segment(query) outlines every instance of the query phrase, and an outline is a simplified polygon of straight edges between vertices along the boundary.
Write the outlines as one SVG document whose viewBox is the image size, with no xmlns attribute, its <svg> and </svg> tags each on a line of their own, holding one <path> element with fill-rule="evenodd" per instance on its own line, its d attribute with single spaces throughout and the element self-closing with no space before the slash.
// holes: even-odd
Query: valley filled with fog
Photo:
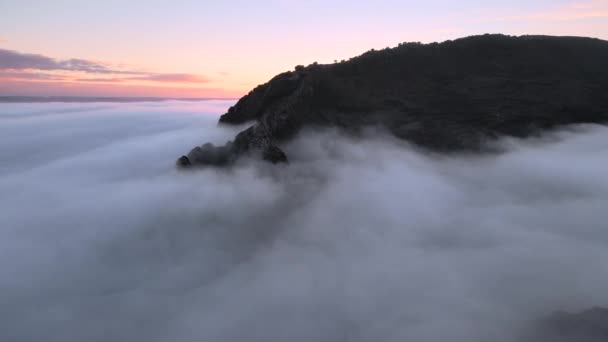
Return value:
<svg viewBox="0 0 608 342">
<path fill-rule="evenodd" d="M 579 310 L 608 303 L 608 176 L 608 127 L 593 125 L 571 127 L 526 140 L 508 139 L 492 143 L 503 153 L 480 155 L 439 155 L 426 153 L 373 129 L 357 139 L 334 131 L 307 131 L 283 147 L 291 162 L 280 166 L 245 158 L 230 169 L 176 170 L 175 159 L 195 144 L 210 142 L 223 144 L 242 128 L 217 126 L 217 118 L 233 103 L 225 101 L 130 103 L 70 103 L 0 104 L 0 341 L 8 341 L 382 341 L 514 341 L 530 322 L 558 310 Z"/>
</svg>

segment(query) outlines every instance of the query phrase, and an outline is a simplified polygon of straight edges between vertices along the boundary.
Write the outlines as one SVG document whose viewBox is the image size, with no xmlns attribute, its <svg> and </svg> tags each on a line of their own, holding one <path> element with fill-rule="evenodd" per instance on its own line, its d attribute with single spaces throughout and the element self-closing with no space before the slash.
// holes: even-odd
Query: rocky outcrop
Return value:
<svg viewBox="0 0 608 342">
<path fill-rule="evenodd" d="M 608 42 L 596 39 L 569 37 L 484 35 L 431 44 L 407 43 L 394 48 L 368 52 L 356 58 L 330 65 L 314 64 L 278 75 L 267 83 L 257 87 L 241 99 L 220 118 L 220 124 L 241 124 L 252 120 L 253 125 L 237 135 L 233 141 L 219 147 L 206 144 L 196 148 L 178 160 L 179 166 L 212 165 L 228 165 L 244 154 L 256 154 L 272 162 L 286 162 L 288 157 L 280 150 L 280 144 L 294 136 L 302 127 L 335 127 L 355 131 L 367 125 L 382 126 L 396 136 L 428 149 L 443 151 L 475 150 L 483 149 L 485 140 L 505 135 L 524 136 L 561 125 L 579 123 L 602 123 L 608 120 Z"/>
</svg>

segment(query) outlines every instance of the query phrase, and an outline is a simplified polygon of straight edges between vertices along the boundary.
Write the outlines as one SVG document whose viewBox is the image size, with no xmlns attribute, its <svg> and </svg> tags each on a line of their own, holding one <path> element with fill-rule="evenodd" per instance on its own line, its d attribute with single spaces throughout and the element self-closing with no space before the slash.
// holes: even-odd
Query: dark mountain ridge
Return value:
<svg viewBox="0 0 608 342">
<path fill-rule="evenodd" d="M 178 159 L 178 166 L 230 164 L 241 155 L 254 153 L 273 163 L 287 161 L 287 157 L 279 147 L 281 143 L 293 137 L 304 127 L 336 127 L 354 131 L 369 125 L 381 126 L 396 136 L 428 149 L 443 152 L 483 149 L 485 140 L 503 136 L 523 137 L 562 125 L 581 123 L 605 123 L 608 118 L 608 42 L 598 39 L 573 37 L 481 35 L 433 44 L 408 43 L 378 51 L 372 50 L 350 60 L 328 65 L 297 66 L 295 70 L 280 74 L 243 97 L 220 118 L 220 124 L 241 124 L 253 120 L 253 125 L 237 135 L 234 140 L 218 147 L 210 144 L 195 147 L 189 154 Z"/>
</svg>

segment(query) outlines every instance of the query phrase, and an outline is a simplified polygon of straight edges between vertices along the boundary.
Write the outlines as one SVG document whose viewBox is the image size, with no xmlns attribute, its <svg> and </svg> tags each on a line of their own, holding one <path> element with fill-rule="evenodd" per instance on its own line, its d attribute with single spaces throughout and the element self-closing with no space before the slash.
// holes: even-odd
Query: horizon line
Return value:
<svg viewBox="0 0 608 342">
<path fill-rule="evenodd" d="M 113 96 L 28 96 L 12 95 L 4 96 L 0 95 L 0 103 L 32 103 L 65 102 L 150 102 L 173 101 L 201 101 L 224 100 L 237 100 L 240 98 L 210 97 L 153 97 Z"/>
</svg>

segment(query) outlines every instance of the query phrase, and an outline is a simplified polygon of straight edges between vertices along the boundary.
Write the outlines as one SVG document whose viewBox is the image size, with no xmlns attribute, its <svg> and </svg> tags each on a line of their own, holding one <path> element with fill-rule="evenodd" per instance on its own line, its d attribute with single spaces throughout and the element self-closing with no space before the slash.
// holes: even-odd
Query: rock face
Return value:
<svg viewBox="0 0 608 342">
<path fill-rule="evenodd" d="M 298 66 L 295 71 L 280 74 L 266 83 L 255 88 L 219 119 L 221 124 L 239 124 L 253 120 L 253 125 L 237 135 L 233 141 L 219 147 L 208 145 L 197 147 L 178 160 L 178 165 L 228 165 L 244 154 L 255 153 L 272 162 L 286 162 L 287 158 L 278 145 L 294 136 L 303 127 L 336 127 L 355 131 L 367 125 L 382 126 L 398 137 L 435 151 L 481 150 L 486 139 L 505 135 L 524 136 L 561 125 L 577 123 L 605 123 L 608 118 L 608 42 L 596 39 L 571 37 L 482 35 L 434 44 L 405 43 L 395 48 L 369 52 L 348 61 L 327 65 Z"/>
</svg>

